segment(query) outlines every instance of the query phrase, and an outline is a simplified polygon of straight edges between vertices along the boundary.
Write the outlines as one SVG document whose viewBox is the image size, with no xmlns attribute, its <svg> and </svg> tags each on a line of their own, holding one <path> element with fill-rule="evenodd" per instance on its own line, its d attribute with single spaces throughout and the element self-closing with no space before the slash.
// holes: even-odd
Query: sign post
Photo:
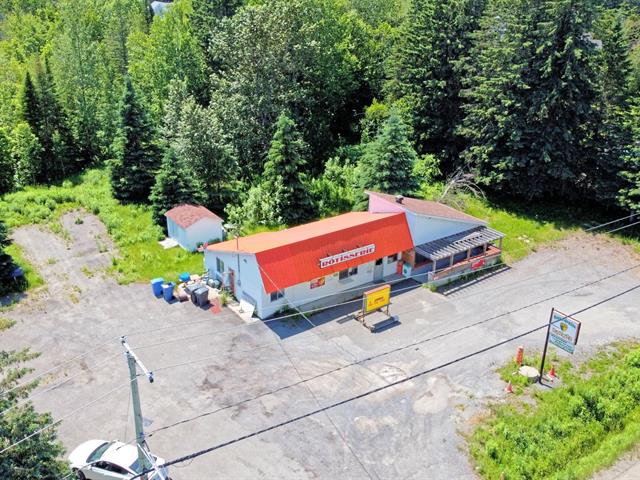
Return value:
<svg viewBox="0 0 640 480">
<path fill-rule="evenodd" d="M 552 307 L 540 366 L 539 383 L 542 383 L 542 377 L 548 346 L 549 342 L 550 343 L 573 355 L 578 340 L 581 326 L 581 322 L 553 308 Z"/>
</svg>

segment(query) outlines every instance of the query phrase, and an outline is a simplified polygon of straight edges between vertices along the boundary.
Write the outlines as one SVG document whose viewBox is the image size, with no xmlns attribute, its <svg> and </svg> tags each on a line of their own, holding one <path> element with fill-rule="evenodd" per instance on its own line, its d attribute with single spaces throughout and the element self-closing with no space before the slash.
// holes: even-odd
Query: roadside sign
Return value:
<svg viewBox="0 0 640 480">
<path fill-rule="evenodd" d="M 364 313 L 365 315 L 369 313 L 380 309 L 390 304 L 390 290 L 391 288 L 389 284 L 383 286 L 364 292 Z"/>
<path fill-rule="evenodd" d="M 578 321 L 554 309 L 553 311 L 549 334 L 549 342 L 554 345 L 573 355 L 579 336 L 581 323 Z"/>
<path fill-rule="evenodd" d="M 539 371 L 538 382 L 542 384 L 542 379 L 547 351 L 548 345 L 550 343 L 571 354 L 574 353 L 580 332 L 581 322 L 552 308 L 549 320 L 545 342 Z"/>
</svg>

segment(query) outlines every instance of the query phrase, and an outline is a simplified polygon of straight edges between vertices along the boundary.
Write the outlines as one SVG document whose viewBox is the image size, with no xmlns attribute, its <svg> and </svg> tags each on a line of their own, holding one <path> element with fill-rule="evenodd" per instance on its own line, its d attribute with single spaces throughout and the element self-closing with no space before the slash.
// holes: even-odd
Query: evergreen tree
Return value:
<svg viewBox="0 0 640 480">
<path fill-rule="evenodd" d="M 24 367 L 24 363 L 38 356 L 25 349 L 20 351 L 0 351 L 0 410 L 4 412 L 11 407 L 11 412 L 0 416 L 0 444 L 6 446 L 21 441 L 20 444 L 0 456 L 0 478 L 14 480 L 59 479 L 69 475 L 67 463 L 59 459 L 65 450 L 57 439 L 55 428 L 50 428 L 52 421 L 51 415 L 37 413 L 30 403 L 18 406 L 17 402 L 24 400 L 35 387 L 36 381 L 15 389 L 23 377 L 33 370 Z M 41 433 L 36 435 L 36 431 L 48 427 Z M 22 440 L 30 436 L 27 441 Z"/>
<path fill-rule="evenodd" d="M 202 185 L 197 179 L 198 178 L 185 162 L 178 157 L 173 149 L 169 148 L 164 155 L 160 169 L 156 176 L 155 183 L 151 192 L 150 199 L 154 222 L 165 227 L 164 215 L 167 210 L 184 203 L 199 204 L 203 203 L 206 199 Z"/>
<path fill-rule="evenodd" d="M 570 199 L 584 198 L 593 182 L 593 160 L 596 154 L 593 136 L 594 103 L 597 99 L 597 86 L 594 65 L 595 43 L 588 34 L 588 10 L 580 0 L 521 0 L 517 2 L 498 0 L 487 11 L 475 46 L 467 60 L 473 64 L 469 78 L 465 121 L 461 130 L 471 142 L 464 157 L 476 170 L 480 181 L 502 191 L 528 198 L 552 196 Z"/>
<path fill-rule="evenodd" d="M 640 213 L 640 99 L 635 99 L 630 108 L 627 123 L 631 133 L 631 137 L 624 160 L 624 169 L 621 173 L 621 177 L 625 183 L 618 198 L 620 205 L 629 210 L 635 212 Z"/>
<path fill-rule="evenodd" d="M 136 96 L 131 80 L 127 78 L 125 91 L 122 106 L 122 123 L 119 138 L 118 157 L 111 162 L 111 181 L 114 197 L 123 202 L 144 203 L 148 201 L 148 197 L 155 182 L 155 175 L 159 152 L 154 137 L 155 133 L 146 113 Z"/>
<path fill-rule="evenodd" d="M 7 229 L 4 223 L 0 220 L 0 294 L 5 294 L 13 290 L 14 285 L 13 274 L 16 266 L 11 256 L 5 252 L 5 248 L 10 245 L 11 242 L 9 238 Z"/>
<path fill-rule="evenodd" d="M 14 178 L 15 172 L 14 165 L 11 158 L 11 148 L 9 136 L 4 129 L 0 128 L 0 196 L 11 191 L 14 185 Z"/>
<path fill-rule="evenodd" d="M 457 63 L 470 47 L 471 39 L 470 34 L 476 27 L 484 2 L 483 0 L 414 0 L 400 41 L 393 68 L 393 77 L 388 87 L 393 99 L 402 99 L 413 116 L 413 129 L 418 150 L 422 153 L 434 153 L 443 156 L 444 164 L 450 169 L 463 144 L 455 129 L 462 118 L 460 91 L 461 87 L 461 75 Z"/>
<path fill-rule="evenodd" d="M 360 187 L 364 190 L 372 190 L 386 193 L 407 195 L 413 192 L 417 187 L 413 173 L 413 169 L 417 159 L 417 155 L 408 138 L 408 128 L 403 122 L 397 110 L 393 108 L 375 140 L 366 145 L 364 154 L 359 165 Z M 363 193 L 355 208 L 366 208 L 366 195 Z"/>
<path fill-rule="evenodd" d="M 630 125 L 625 121 L 628 113 L 629 85 L 631 66 L 629 55 L 629 46 L 624 33 L 620 16 L 604 13 L 596 26 L 596 32 L 602 43 L 600 54 L 599 96 L 592 121 L 594 132 L 593 142 L 595 149 L 592 188 L 594 198 L 606 207 L 615 206 L 617 197 L 624 185 L 619 172 L 625 168 L 626 148 L 631 139 Z"/>
<path fill-rule="evenodd" d="M 35 132 L 43 149 L 41 166 L 36 175 L 36 181 L 49 183 L 63 178 L 68 175 L 77 171 L 80 165 L 77 160 L 77 153 L 70 129 L 67 123 L 67 119 L 55 95 L 53 76 L 47 58 L 44 67 L 38 62 L 36 66 L 36 80 L 38 88 L 38 109 L 40 117 L 38 123 L 38 128 Z"/>
<path fill-rule="evenodd" d="M 275 214 L 281 218 L 284 223 L 288 225 L 300 223 L 312 217 L 314 210 L 303 170 L 307 162 L 308 147 L 297 128 L 295 122 L 283 112 L 276 121 L 276 129 L 269 149 L 264 167 L 263 180 L 263 190 L 278 199 L 280 211 Z"/>
</svg>

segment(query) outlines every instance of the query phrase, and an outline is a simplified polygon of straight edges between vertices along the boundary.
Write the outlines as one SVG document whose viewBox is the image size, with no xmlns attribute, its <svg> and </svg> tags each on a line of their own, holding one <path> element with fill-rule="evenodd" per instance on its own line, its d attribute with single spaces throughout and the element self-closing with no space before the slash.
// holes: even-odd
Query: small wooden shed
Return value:
<svg viewBox="0 0 640 480">
<path fill-rule="evenodd" d="M 223 240 L 223 231 L 222 220 L 219 216 L 202 206 L 184 204 L 175 207 L 166 212 L 167 226 L 168 236 L 176 241 L 180 246 L 189 251 L 195 251 L 199 244 L 216 242 Z"/>
</svg>

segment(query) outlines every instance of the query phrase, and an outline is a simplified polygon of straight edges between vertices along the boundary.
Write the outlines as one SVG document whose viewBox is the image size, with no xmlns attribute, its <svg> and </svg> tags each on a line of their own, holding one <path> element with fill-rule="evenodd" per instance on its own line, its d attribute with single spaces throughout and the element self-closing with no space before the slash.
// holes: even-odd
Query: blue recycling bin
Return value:
<svg viewBox="0 0 640 480">
<path fill-rule="evenodd" d="M 179 278 L 180 282 L 186 282 L 190 280 L 190 275 L 188 272 L 184 272 L 179 275 Z"/>
<path fill-rule="evenodd" d="M 163 283 L 162 288 L 164 298 L 168 303 L 172 300 L 174 296 L 173 291 L 174 291 L 175 283 L 171 282 L 167 283 L 169 284 L 164 284 Z"/>
<path fill-rule="evenodd" d="M 162 294 L 162 285 L 164 282 L 163 278 L 156 278 L 151 280 L 151 284 L 152 290 L 154 295 L 159 298 Z"/>
</svg>

